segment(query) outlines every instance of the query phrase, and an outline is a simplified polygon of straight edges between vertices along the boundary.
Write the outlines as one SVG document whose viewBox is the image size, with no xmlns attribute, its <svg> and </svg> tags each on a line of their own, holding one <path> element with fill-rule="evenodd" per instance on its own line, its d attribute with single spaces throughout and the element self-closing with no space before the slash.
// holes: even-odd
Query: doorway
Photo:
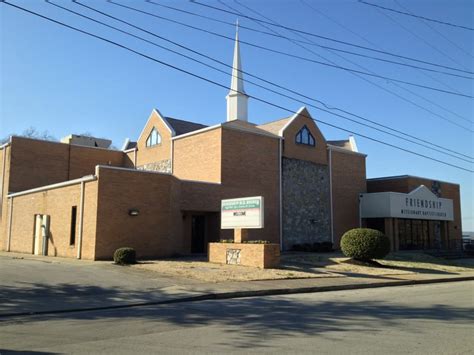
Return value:
<svg viewBox="0 0 474 355">
<path fill-rule="evenodd" d="M 205 233 L 206 235 L 206 217 L 203 215 L 192 215 L 192 219 L 191 242 L 191 253 L 202 254 L 206 252 Z"/>
</svg>

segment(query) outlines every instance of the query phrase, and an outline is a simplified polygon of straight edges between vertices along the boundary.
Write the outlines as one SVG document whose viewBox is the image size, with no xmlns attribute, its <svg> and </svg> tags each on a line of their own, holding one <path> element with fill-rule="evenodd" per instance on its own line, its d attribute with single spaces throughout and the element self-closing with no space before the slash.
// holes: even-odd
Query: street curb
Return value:
<svg viewBox="0 0 474 355">
<path fill-rule="evenodd" d="M 463 276 L 465 277 L 445 278 L 418 280 L 412 280 L 390 281 L 362 284 L 335 285 L 327 286 L 318 286 L 294 288 L 257 290 L 215 293 L 209 293 L 196 296 L 184 297 L 161 301 L 155 301 L 107 306 L 45 311 L 31 312 L 23 312 L 0 314 L 0 319 L 19 317 L 23 317 L 45 315 L 51 315 L 69 313 L 89 312 L 92 311 L 122 309 L 158 305 L 215 300 L 246 298 L 260 296 L 288 295 L 293 294 L 314 293 L 363 289 L 417 285 L 469 281 L 474 281 L 474 276 Z"/>
</svg>

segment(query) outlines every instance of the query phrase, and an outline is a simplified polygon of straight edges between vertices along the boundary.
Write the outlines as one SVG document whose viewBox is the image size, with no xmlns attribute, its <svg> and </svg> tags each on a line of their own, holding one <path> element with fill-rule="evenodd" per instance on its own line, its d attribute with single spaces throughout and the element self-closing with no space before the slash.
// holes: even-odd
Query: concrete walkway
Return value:
<svg viewBox="0 0 474 355">
<path fill-rule="evenodd" d="M 474 271 L 456 274 L 430 274 L 426 273 L 377 277 L 367 276 L 326 277 L 322 278 L 235 282 L 209 283 L 189 279 L 165 277 L 153 272 L 117 266 L 110 262 L 95 262 L 61 258 L 41 257 L 30 255 L 0 252 L 0 319 L 15 316 L 34 314 L 44 314 L 64 312 L 74 312 L 97 309 L 108 309 L 137 306 L 141 305 L 243 297 L 297 293 L 316 292 L 407 285 L 425 283 L 474 280 Z"/>
</svg>

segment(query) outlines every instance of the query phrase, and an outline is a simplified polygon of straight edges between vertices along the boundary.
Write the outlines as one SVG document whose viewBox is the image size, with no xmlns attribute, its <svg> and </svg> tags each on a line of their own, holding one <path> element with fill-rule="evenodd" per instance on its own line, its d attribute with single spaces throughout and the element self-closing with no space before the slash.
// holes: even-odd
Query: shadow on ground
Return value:
<svg viewBox="0 0 474 355">
<path fill-rule="evenodd" d="M 346 331 L 375 332 L 383 327 L 402 326 L 408 320 L 440 321 L 448 323 L 453 321 L 471 326 L 474 321 L 474 313 L 465 308 L 457 307 L 444 304 L 426 305 L 420 303 L 408 306 L 398 303 L 374 300 L 355 301 L 350 298 L 328 297 L 320 301 L 316 299 L 310 302 L 307 298 L 283 297 L 279 296 L 185 303 L 137 307 L 124 309 L 77 312 L 18 318 L 4 319 L 0 325 L 23 324 L 28 327 L 48 321 L 48 327 L 51 323 L 61 326 L 63 322 L 71 334 L 75 332 L 74 327 L 84 327 L 80 321 L 92 321 L 101 326 L 101 338 L 114 337 L 153 333 L 163 326 L 188 327 L 198 327 L 210 325 L 223 327 L 230 334 L 221 345 L 229 345 L 245 349 L 267 346 L 272 339 L 297 335 L 320 335 L 336 331 Z M 61 293 L 76 294 L 77 298 L 100 291 L 103 296 L 113 300 L 120 291 L 64 285 L 49 291 L 41 285 L 37 285 L 28 292 L 1 289 L 2 302 L 15 293 L 15 298 L 10 300 L 15 303 L 29 302 L 32 293 L 40 293 L 46 302 L 50 293 Z M 141 293 L 135 293 L 133 297 L 140 297 Z"/>
</svg>

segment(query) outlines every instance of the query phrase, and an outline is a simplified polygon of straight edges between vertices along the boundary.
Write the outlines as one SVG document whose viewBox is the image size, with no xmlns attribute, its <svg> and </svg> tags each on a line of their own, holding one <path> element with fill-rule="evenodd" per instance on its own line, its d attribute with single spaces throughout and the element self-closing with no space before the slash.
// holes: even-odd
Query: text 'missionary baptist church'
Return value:
<svg viewBox="0 0 474 355">
<path fill-rule="evenodd" d="M 346 140 L 327 141 L 306 108 L 301 108 L 291 116 L 257 125 L 248 121 L 248 97 L 245 93 L 237 36 L 234 52 L 231 89 L 227 97 L 227 121 L 211 126 L 164 116 L 156 108 L 152 111 L 136 142 L 126 141 L 122 150 L 108 149 L 110 141 L 88 137 L 70 135 L 58 143 L 13 136 L 0 150 L 0 177 L 1 209 L 0 232 L 1 249 L 7 251 L 87 259 L 110 259 L 117 248 L 127 246 L 135 248 L 139 257 L 154 257 L 206 252 L 208 242 L 232 238 L 232 231 L 220 229 L 220 200 L 251 196 L 264 196 L 264 228 L 249 230 L 249 239 L 267 240 L 280 245 L 282 250 L 289 250 L 299 244 L 329 241 L 337 248 L 342 234 L 353 227 L 366 226 L 381 230 L 390 238 L 393 250 L 408 249 L 452 249 L 461 246 L 460 185 L 411 176 L 400 176 L 366 179 L 365 155 L 359 152 L 353 136 Z"/>
</svg>

